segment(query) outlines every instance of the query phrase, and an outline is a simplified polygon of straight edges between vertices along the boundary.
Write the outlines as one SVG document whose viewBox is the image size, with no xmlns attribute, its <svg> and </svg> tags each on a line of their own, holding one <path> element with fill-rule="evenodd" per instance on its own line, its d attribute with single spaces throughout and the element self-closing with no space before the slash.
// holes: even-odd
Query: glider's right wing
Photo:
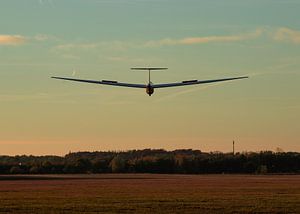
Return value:
<svg viewBox="0 0 300 214">
<path fill-rule="evenodd" d="M 233 78 L 225 78 L 221 79 L 207 80 L 190 80 L 174 83 L 155 84 L 152 85 L 154 89 L 155 88 L 162 88 L 171 87 L 184 86 L 189 85 L 202 84 L 218 82 L 234 80 L 247 78 L 249 77 L 235 77 Z"/>
<path fill-rule="evenodd" d="M 55 77 L 51 77 L 51 78 L 63 80 L 72 81 L 87 83 L 99 84 L 115 86 L 127 87 L 138 88 L 146 88 L 146 85 L 144 84 L 140 84 L 126 83 L 116 82 L 118 81 L 104 80 L 99 81 L 93 80 L 76 79 L 72 78 L 58 77 L 53 76 Z"/>
</svg>

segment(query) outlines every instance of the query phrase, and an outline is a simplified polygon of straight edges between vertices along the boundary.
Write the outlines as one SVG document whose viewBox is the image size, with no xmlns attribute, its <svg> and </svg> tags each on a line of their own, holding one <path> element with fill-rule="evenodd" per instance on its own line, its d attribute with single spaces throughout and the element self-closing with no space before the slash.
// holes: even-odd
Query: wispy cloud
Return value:
<svg viewBox="0 0 300 214">
<path fill-rule="evenodd" d="M 58 45 L 53 48 L 56 50 L 61 50 L 66 51 L 74 49 L 87 50 L 93 49 L 98 47 L 99 45 L 99 43 L 76 43 L 78 44 L 74 43 L 67 43 L 69 44 L 64 44 Z"/>
<path fill-rule="evenodd" d="M 72 43 L 68 43 L 57 45 L 53 48 L 53 50 L 58 51 L 65 51 L 82 50 L 86 50 L 88 51 L 94 49 L 103 48 L 118 51 L 120 51 L 128 49 L 129 47 L 133 47 L 136 45 L 133 43 L 122 41 L 102 41 L 100 42 L 84 42 Z"/>
<path fill-rule="evenodd" d="M 141 4 L 157 2 L 161 3 L 162 2 L 166 2 L 170 1 L 170 2 L 173 0 L 112 0 L 114 1 L 110 0 L 94 0 L 92 1 L 100 3 L 117 4 L 136 4 L 141 3 Z"/>
<path fill-rule="evenodd" d="M 234 35 L 224 36 L 216 36 L 196 37 L 188 37 L 180 39 L 172 39 L 168 38 L 160 40 L 154 41 L 148 41 L 145 45 L 145 46 L 152 47 L 168 45 L 190 45 L 207 43 L 218 42 L 235 42 L 240 41 L 253 39 L 257 38 L 262 35 L 263 31 L 263 29 L 258 28 L 260 29 L 257 29 L 253 32 L 245 34 Z"/>
<path fill-rule="evenodd" d="M 79 56 L 70 54 L 63 54 L 62 57 L 66 59 L 77 60 L 81 59 L 80 58 Z"/>
<path fill-rule="evenodd" d="M 123 62 L 140 63 L 149 63 L 156 62 L 160 61 L 160 59 L 152 58 L 145 58 L 135 57 L 119 56 L 108 56 L 110 57 L 105 57 L 106 60 L 116 62 Z"/>
<path fill-rule="evenodd" d="M 20 45 L 26 42 L 26 38 L 20 35 L 0 35 L 0 45 Z"/>
<path fill-rule="evenodd" d="M 43 5 L 46 4 L 53 4 L 52 0 L 38 0 L 39 4 Z"/>
<path fill-rule="evenodd" d="M 53 94 L 45 93 L 25 94 L 0 94 L 0 101 L 3 102 L 19 102 L 23 101 L 28 102 L 28 101 L 33 102 L 33 101 L 38 102 L 68 102 L 70 101 L 75 102 L 74 97 L 78 96 L 79 95 L 93 95 L 97 94 L 98 91 L 94 90 L 96 91 L 92 91 L 85 93 L 79 94 L 81 93 L 67 93 Z M 65 99 L 69 97 L 73 98 L 71 99 Z"/>
<path fill-rule="evenodd" d="M 61 41 L 60 39 L 54 36 L 45 34 L 38 34 L 34 36 L 30 36 L 14 35 L 6 35 L 0 34 L 0 45 L 21 45 L 25 43 L 40 42 L 52 41 L 56 42 Z"/>
<path fill-rule="evenodd" d="M 287 4 L 300 4 L 300 2 L 297 0 L 276 0 L 278 1 L 273 1 L 272 3 Z"/>
<path fill-rule="evenodd" d="M 34 100 L 38 100 L 43 99 L 47 97 L 47 94 L 43 93 L 39 93 L 37 94 L 0 94 L 0 101 L 5 102 L 19 101 Z"/>
<path fill-rule="evenodd" d="M 159 40 L 132 42 L 134 41 L 123 41 L 119 40 L 112 41 L 90 42 L 67 43 L 63 44 L 56 45 L 53 49 L 55 51 L 59 51 L 68 52 L 76 50 L 85 51 L 89 51 L 95 49 L 105 49 L 115 51 L 124 51 L 133 48 L 137 49 L 144 48 L 150 48 L 163 46 L 182 45 L 190 45 L 207 43 L 220 42 L 218 43 L 225 42 L 234 42 L 253 39 L 257 38 L 263 33 L 263 29 L 259 28 L 254 31 L 249 33 L 243 34 L 224 36 L 218 36 L 196 37 L 188 37 L 180 39 L 174 39 L 168 38 Z M 121 61 L 125 58 L 112 58 L 109 60 L 117 61 Z"/>
<path fill-rule="evenodd" d="M 282 27 L 284 28 L 279 28 L 275 33 L 273 37 L 274 40 L 279 41 L 291 42 L 296 44 L 300 44 L 300 31 L 295 30 L 288 28 L 286 28 Z"/>
<path fill-rule="evenodd" d="M 52 41 L 60 41 L 60 39 L 55 36 L 51 35 L 43 34 L 39 34 L 35 35 L 35 36 L 30 39 L 32 39 L 36 41 L 42 42 L 51 40 Z"/>
<path fill-rule="evenodd" d="M 173 38 L 166 38 L 158 40 L 140 41 L 124 41 L 120 40 L 108 41 L 95 41 L 75 42 L 58 44 L 52 48 L 52 51 L 59 52 L 68 53 L 72 53 L 75 51 L 107 50 L 112 51 L 125 51 L 129 49 L 157 48 L 164 46 L 178 46 L 182 45 L 189 46 L 205 44 L 210 43 L 235 43 L 243 41 L 254 40 L 264 36 L 267 39 L 278 42 L 284 42 L 288 41 L 294 43 L 300 44 L 300 31 L 293 30 L 288 28 L 279 28 L 271 30 L 270 28 L 259 27 L 253 31 L 246 33 L 239 33 L 231 35 L 222 35 L 200 36 L 193 36 L 182 38 L 177 39 Z M 47 40 L 48 37 L 44 35 L 39 35 L 34 38 L 40 41 Z M 107 60 L 116 61 L 123 61 L 128 59 L 117 57 L 112 57 Z M 260 44 L 259 46 L 250 46 L 257 48 L 263 48 Z M 242 45 L 244 43 L 238 43 Z"/>
</svg>

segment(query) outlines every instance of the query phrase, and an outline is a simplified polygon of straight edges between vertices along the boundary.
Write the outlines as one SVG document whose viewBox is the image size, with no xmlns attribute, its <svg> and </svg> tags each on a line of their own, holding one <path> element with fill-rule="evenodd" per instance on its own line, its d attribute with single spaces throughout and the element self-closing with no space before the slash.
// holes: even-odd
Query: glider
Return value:
<svg viewBox="0 0 300 214">
<path fill-rule="evenodd" d="M 95 80 L 77 79 L 73 78 L 59 77 L 55 76 L 51 77 L 51 78 L 63 80 L 80 82 L 107 85 L 125 87 L 138 88 L 142 88 L 146 89 L 146 93 L 150 96 L 154 93 L 154 89 L 159 88 L 175 87 L 180 86 L 184 86 L 202 84 L 203 84 L 226 81 L 249 78 L 247 76 L 237 77 L 227 78 L 208 80 L 188 80 L 180 82 L 172 83 L 154 84 L 151 82 L 150 75 L 151 71 L 156 70 L 165 70 L 168 68 L 143 67 L 145 68 L 130 68 L 133 70 L 145 70 L 149 72 L 149 79 L 147 84 L 122 83 L 122 82 L 115 81 L 109 80 L 103 80 L 99 81 Z"/>
</svg>

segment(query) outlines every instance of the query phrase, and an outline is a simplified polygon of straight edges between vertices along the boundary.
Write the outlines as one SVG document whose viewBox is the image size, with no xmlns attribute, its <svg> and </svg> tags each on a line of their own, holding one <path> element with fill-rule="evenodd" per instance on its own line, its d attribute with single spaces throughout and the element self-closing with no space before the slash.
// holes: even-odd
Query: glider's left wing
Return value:
<svg viewBox="0 0 300 214">
<path fill-rule="evenodd" d="M 227 81 L 240 79 L 249 78 L 245 76 L 246 77 L 242 77 L 226 78 L 222 79 L 206 80 L 189 80 L 176 83 L 172 83 L 158 84 L 152 84 L 153 88 L 160 88 L 173 87 L 182 86 L 198 84 L 203 84 L 217 82 Z"/>
<path fill-rule="evenodd" d="M 56 77 L 51 77 L 51 78 L 63 80 L 73 81 L 86 83 L 101 84 L 106 85 L 119 86 L 124 87 L 141 88 L 146 88 L 146 85 L 144 84 L 139 84 L 127 83 L 123 83 L 115 81 L 107 80 L 95 81 L 97 80 L 92 80 L 76 79 L 72 78 Z"/>
</svg>

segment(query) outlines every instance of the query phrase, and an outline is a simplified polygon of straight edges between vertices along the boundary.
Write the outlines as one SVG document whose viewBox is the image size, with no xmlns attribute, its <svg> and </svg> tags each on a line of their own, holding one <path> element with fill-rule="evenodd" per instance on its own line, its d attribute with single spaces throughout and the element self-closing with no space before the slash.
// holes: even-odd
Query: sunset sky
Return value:
<svg viewBox="0 0 300 214">
<path fill-rule="evenodd" d="M 0 0 L 0 155 L 32 154 L 37 155 L 52 154 L 63 155 L 71 151 L 119 150 L 154 148 L 161 148 L 169 150 L 185 148 L 199 149 L 203 151 L 231 151 L 232 140 L 236 140 L 236 151 L 249 151 L 274 150 L 278 147 L 286 151 L 300 151 L 300 1 L 294 0 L 85 0 Z M 146 83 L 147 73 L 140 71 L 131 71 L 130 68 L 138 66 L 156 66 L 169 67 L 168 71 L 157 71 L 152 73 L 152 82 L 157 83 L 175 82 L 192 79 L 210 79 L 248 75 L 250 79 L 214 84 L 173 88 L 159 89 L 150 97 L 141 89 L 122 88 L 62 81 L 51 79 L 51 75 L 99 80 L 106 79 L 134 83 Z"/>
</svg>

